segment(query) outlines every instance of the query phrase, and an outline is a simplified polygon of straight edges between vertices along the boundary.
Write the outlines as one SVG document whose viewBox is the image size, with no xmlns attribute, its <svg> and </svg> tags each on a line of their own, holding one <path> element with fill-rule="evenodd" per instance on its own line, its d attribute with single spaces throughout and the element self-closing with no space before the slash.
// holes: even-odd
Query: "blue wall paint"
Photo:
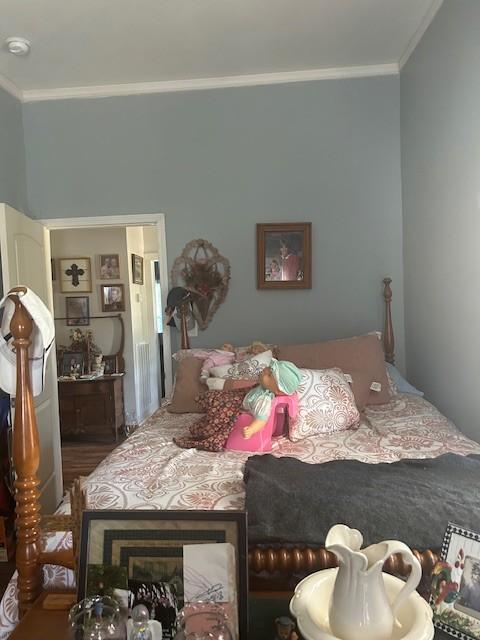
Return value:
<svg viewBox="0 0 480 640">
<path fill-rule="evenodd" d="M 26 210 L 25 156 L 24 151 L 24 142 L 21 103 L 0 87 L 0 202 L 5 202 L 17 209 Z"/>
<path fill-rule="evenodd" d="M 480 66 L 480 2 L 476 0 L 446 0 L 401 74 L 401 113 L 405 256 L 405 295 L 408 372 L 414 384 L 425 390 L 429 398 L 467 434 L 480 441 L 478 409 L 480 299 L 478 292 L 480 277 L 480 85 L 478 73 Z"/>
<path fill-rule="evenodd" d="M 208 239 L 231 261 L 232 275 L 229 295 L 206 332 L 201 333 L 195 343 L 218 345 L 227 340 L 242 344 L 256 338 L 274 342 L 312 340 L 322 337 L 341 336 L 382 327 L 381 278 L 388 274 L 394 278 L 394 311 L 399 359 L 403 362 L 403 290 L 399 88 L 398 76 L 352 80 L 334 80 L 299 84 L 90 100 L 75 100 L 25 104 L 24 109 L 28 193 L 31 214 L 36 218 L 147 212 L 166 213 L 169 264 L 189 240 L 201 237 Z M 313 287 L 311 291 L 272 292 L 255 289 L 255 223 L 293 220 L 313 222 Z"/>
</svg>

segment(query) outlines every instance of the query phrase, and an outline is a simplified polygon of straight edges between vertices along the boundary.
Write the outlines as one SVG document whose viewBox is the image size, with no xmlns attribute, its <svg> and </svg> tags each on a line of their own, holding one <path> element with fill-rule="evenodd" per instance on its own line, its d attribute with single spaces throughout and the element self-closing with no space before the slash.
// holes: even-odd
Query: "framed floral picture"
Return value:
<svg viewBox="0 0 480 640">
<path fill-rule="evenodd" d="M 434 612 L 434 623 L 435 627 L 458 639 L 465 640 L 480 640 L 480 534 L 449 522 L 444 538 L 439 562 L 434 567 L 430 602 Z"/>
<path fill-rule="evenodd" d="M 257 288 L 262 289 L 308 289 L 312 287 L 311 270 L 311 223 L 270 223 L 266 224 L 257 224 Z"/>
</svg>

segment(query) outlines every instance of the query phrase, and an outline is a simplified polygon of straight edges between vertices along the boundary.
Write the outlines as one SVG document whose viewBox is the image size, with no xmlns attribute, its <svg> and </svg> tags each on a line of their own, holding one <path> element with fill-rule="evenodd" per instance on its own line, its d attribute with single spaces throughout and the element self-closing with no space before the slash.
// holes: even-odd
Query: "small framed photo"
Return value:
<svg viewBox="0 0 480 640">
<path fill-rule="evenodd" d="M 111 375 L 117 372 L 117 359 L 116 355 L 105 355 L 107 356 L 103 356 L 103 363 L 105 364 L 104 371 L 104 375 Z"/>
<path fill-rule="evenodd" d="M 124 284 L 116 284 L 114 285 L 101 285 L 101 297 L 102 311 L 104 312 L 125 311 L 125 305 Z"/>
<path fill-rule="evenodd" d="M 143 257 L 132 253 L 131 260 L 132 258 L 132 280 L 134 284 L 139 284 L 144 285 L 144 261 Z"/>
<path fill-rule="evenodd" d="M 103 280 L 120 279 L 119 254 L 104 254 L 100 256 L 99 280 Z"/>
<path fill-rule="evenodd" d="M 101 567 L 121 567 L 126 571 L 130 607 L 140 602 L 151 607 L 151 614 L 163 624 L 165 637 L 173 637 L 174 614 L 183 606 L 199 602 L 212 602 L 227 615 L 235 639 L 247 640 L 247 560 L 246 513 L 231 511 L 180 511 L 168 510 L 158 511 L 116 510 L 112 511 L 87 511 L 83 512 L 78 582 L 78 596 L 80 600 L 92 591 L 91 576 L 101 573 Z M 156 607 L 145 594 L 161 594 L 169 610 L 167 616 L 164 607 Z M 120 574 L 114 577 L 117 583 L 124 579 Z"/>
<path fill-rule="evenodd" d="M 65 258 L 59 260 L 60 270 L 60 289 L 62 293 L 88 293 L 92 291 L 91 272 L 91 265 L 90 258 Z"/>
<path fill-rule="evenodd" d="M 83 375 L 84 371 L 85 358 L 85 354 L 82 352 L 63 352 L 62 361 L 62 366 L 61 371 L 63 376 L 78 376 Z"/>
<path fill-rule="evenodd" d="M 430 602 L 434 612 L 434 626 L 458 639 L 465 640 L 480 640 L 480 534 L 463 528 L 453 523 L 449 523 L 445 535 L 439 562 L 434 567 Z"/>
<path fill-rule="evenodd" d="M 257 224 L 257 289 L 310 289 L 312 285 L 311 274 L 311 223 L 275 223 L 270 224 Z"/>
<path fill-rule="evenodd" d="M 73 297 L 65 297 L 66 305 L 66 316 L 67 320 L 66 322 L 67 326 L 85 326 L 90 324 L 89 307 L 89 298 L 86 296 L 77 296 Z"/>
</svg>

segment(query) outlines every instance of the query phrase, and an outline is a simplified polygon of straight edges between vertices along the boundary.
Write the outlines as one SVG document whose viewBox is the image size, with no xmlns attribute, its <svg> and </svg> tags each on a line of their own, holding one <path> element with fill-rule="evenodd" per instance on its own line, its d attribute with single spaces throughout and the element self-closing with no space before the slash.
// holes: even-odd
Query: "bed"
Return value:
<svg viewBox="0 0 480 640">
<path fill-rule="evenodd" d="M 177 448 L 172 438 L 182 434 L 199 416 L 192 414 L 174 416 L 162 409 L 110 454 L 84 482 L 88 505 L 91 509 L 243 509 L 245 502 L 244 467 L 250 453 L 229 451 L 215 453 Z M 294 457 L 310 464 L 322 463 L 332 460 L 357 460 L 372 464 L 395 461 L 407 458 L 435 458 L 445 453 L 465 455 L 480 454 L 480 445 L 466 438 L 431 404 L 419 396 L 398 394 L 387 404 L 367 408 L 358 429 L 294 442 L 282 436 L 274 441 L 272 455 L 278 457 Z M 20 334 L 28 335 L 28 319 L 20 303 L 10 326 L 17 340 L 18 368 L 17 406 L 15 425 L 14 459 L 17 471 L 17 524 L 18 536 L 17 567 L 20 580 L 14 575 L 0 606 L 0 640 L 5 640 L 18 619 L 18 601 L 22 612 L 28 608 L 42 589 L 41 564 L 44 568 L 44 588 L 74 587 L 71 535 L 64 532 L 49 536 L 45 548 L 41 551 L 35 474 L 38 463 L 38 441 L 31 437 L 36 428 L 26 370 L 25 344 L 19 340 Z M 299 539 L 298 544 L 283 545 L 255 544 L 249 551 L 250 589 L 285 589 L 302 576 L 312 571 L 334 565 L 334 559 L 321 545 L 303 545 Z M 386 306 L 385 351 L 387 358 L 393 361 L 393 333 L 390 314 L 391 283 L 386 279 L 384 294 Z M 436 560 L 436 550 L 416 551 L 427 576 Z M 400 574 L 408 571 L 399 557 L 391 557 L 386 568 Z M 70 505 L 67 499 L 58 510 L 68 514 Z"/>
</svg>

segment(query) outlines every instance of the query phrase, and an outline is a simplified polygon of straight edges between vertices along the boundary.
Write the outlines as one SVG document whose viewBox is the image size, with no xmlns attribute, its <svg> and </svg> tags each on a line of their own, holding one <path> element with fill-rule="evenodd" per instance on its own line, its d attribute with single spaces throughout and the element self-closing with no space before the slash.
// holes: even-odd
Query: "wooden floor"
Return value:
<svg viewBox="0 0 480 640">
<path fill-rule="evenodd" d="M 64 491 L 67 491 L 73 483 L 74 479 L 80 476 L 88 476 L 109 453 L 120 444 L 120 441 L 108 443 L 102 442 L 66 442 L 62 443 L 62 459 Z M 0 599 L 3 594 L 14 571 L 15 567 L 14 562 L 0 562 Z"/>
<path fill-rule="evenodd" d="M 116 442 L 107 443 L 103 442 L 62 442 L 62 457 L 63 475 L 64 491 L 68 490 L 72 484 L 75 478 L 82 476 L 88 476 L 109 453 L 120 444 L 120 440 Z"/>
</svg>

